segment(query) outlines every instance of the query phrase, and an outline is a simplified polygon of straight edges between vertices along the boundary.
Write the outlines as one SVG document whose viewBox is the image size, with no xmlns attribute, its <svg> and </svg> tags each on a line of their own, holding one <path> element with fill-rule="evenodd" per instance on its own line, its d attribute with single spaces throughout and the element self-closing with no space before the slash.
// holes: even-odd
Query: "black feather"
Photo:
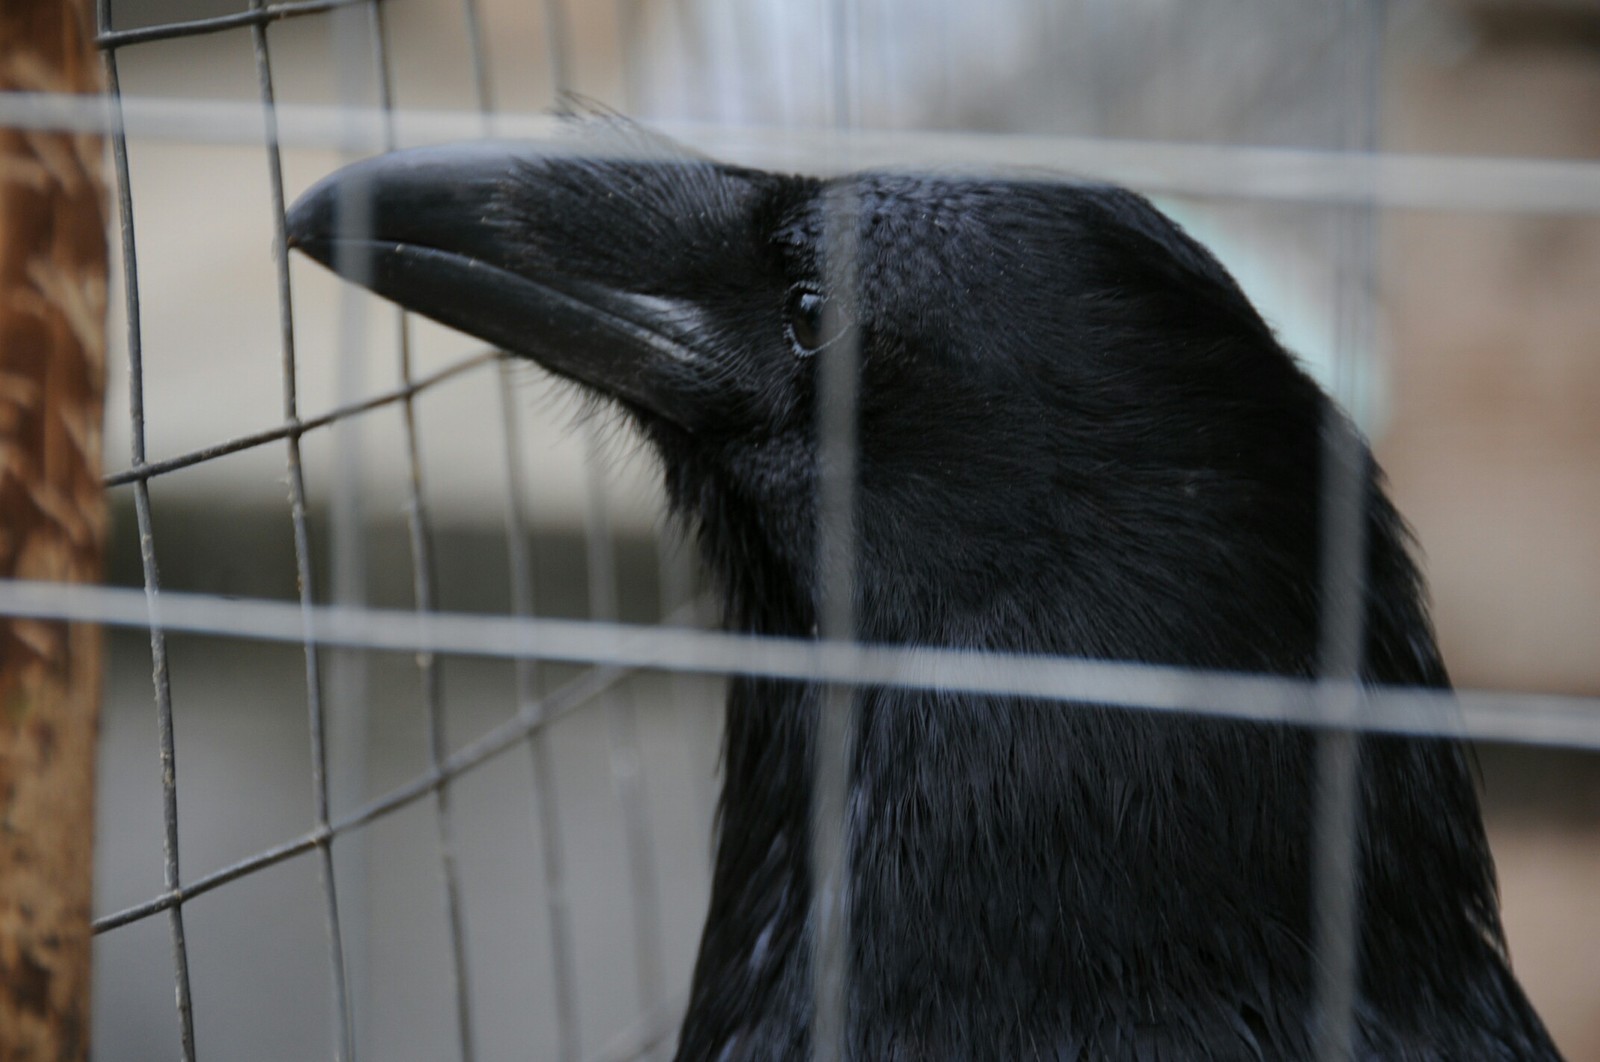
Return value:
<svg viewBox="0 0 1600 1062">
<path fill-rule="evenodd" d="M 1310 676 L 1317 662 L 1323 434 L 1352 429 L 1283 350 L 1221 265 L 1140 197 L 1108 187 L 864 175 L 845 179 L 860 208 L 855 316 L 861 331 L 858 620 L 866 641 L 1054 653 Z M 1315 1038 L 1312 910 L 1314 737 L 1305 730 L 975 696 L 872 689 L 862 695 L 852 791 L 850 1037 L 859 1058 L 1307 1058 Z M 1358 1057 L 1390 1059 L 1555 1058 L 1546 1033 L 1507 971 L 1490 860 L 1464 750 L 1447 741 L 1371 737 L 1361 743 Z M 726 769 L 713 893 L 679 1058 L 804 1058 L 811 1003 L 807 948 L 810 745 L 818 692 L 800 685 L 736 679 L 728 705 Z M 700 527 L 707 562 L 722 580 L 731 622 L 747 631 L 804 636 L 814 629 L 814 447 L 808 401 L 779 432 L 711 448 L 655 424 L 673 503 Z M 1367 551 L 1364 678 L 1376 683 L 1446 686 L 1403 527 L 1363 446 Z M 770 180 L 759 216 L 779 217 L 771 286 L 821 275 L 823 184 Z"/>
<path fill-rule="evenodd" d="M 798 349 L 785 315 L 796 285 L 839 302 L 859 343 L 856 624 L 866 642 L 1055 654 L 1306 677 L 1319 673 L 1326 442 L 1338 441 L 1363 511 L 1361 679 L 1377 684 L 1447 687 L 1406 534 L 1365 444 L 1285 351 L 1217 260 L 1140 197 L 1118 188 L 1052 181 L 870 173 L 824 181 L 729 167 L 694 157 L 553 157 L 511 151 L 461 239 L 484 283 L 497 285 L 493 321 L 411 282 L 398 232 L 379 249 L 378 290 L 526 354 L 622 402 L 659 455 L 672 507 L 694 526 L 734 630 L 808 638 L 818 625 L 816 373 L 837 348 Z M 848 1044 L 856 1059 L 1303 1059 L 1317 1042 L 1313 903 L 1315 734 L 1295 727 L 958 693 L 871 687 L 861 691 L 848 806 Z M 1359 741 L 1355 1054 L 1363 1060 L 1555 1059 L 1556 1050 L 1508 969 L 1491 864 L 1466 751 L 1450 740 L 1384 736 Z M 802 1059 L 810 1052 L 810 815 L 818 688 L 799 682 L 737 677 L 731 684 L 712 897 L 677 1056 L 681 1059 Z M 594 316 L 630 353 L 579 361 L 556 338 L 592 339 L 567 313 L 572 299 L 599 299 Z M 829 292 L 825 242 L 843 202 L 854 289 Z M 297 241 L 323 260 L 321 202 L 314 191 L 290 219 Z M 419 156 L 396 180 L 395 198 L 414 203 L 435 156 Z M 448 227 L 404 220 L 425 249 Z M 671 342 L 638 341 L 616 312 Z"/>
</svg>

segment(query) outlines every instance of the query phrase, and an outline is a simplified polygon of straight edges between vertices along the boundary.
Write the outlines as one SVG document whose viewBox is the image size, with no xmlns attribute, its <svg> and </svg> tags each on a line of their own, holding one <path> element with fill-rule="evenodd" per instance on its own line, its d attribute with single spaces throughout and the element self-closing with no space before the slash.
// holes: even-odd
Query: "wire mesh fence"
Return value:
<svg viewBox="0 0 1600 1062">
<path fill-rule="evenodd" d="M 1379 228 L 1400 210 L 1566 219 L 1600 214 L 1600 172 L 1593 161 L 1384 153 L 1383 106 L 1398 77 L 1386 41 L 1456 42 L 1459 15 L 1424 5 L 1006 3 L 980 18 L 957 5 L 829 4 L 807 7 L 627 2 L 600 10 L 377 0 L 142 4 L 100 0 L 100 36 L 111 88 L 108 107 L 45 97 L 4 102 L 0 123 L 107 129 L 112 142 L 125 333 L 127 465 L 110 474 L 127 586 L 75 590 L 17 583 L 0 589 L 5 612 L 96 619 L 116 627 L 102 807 L 98 1045 L 112 1057 L 278 1057 L 663 1058 L 677 1033 L 705 895 L 720 676 L 763 675 L 832 682 L 842 710 L 863 683 L 974 691 L 1325 726 L 1322 884 L 1319 941 L 1333 1013 L 1350 1010 L 1350 763 L 1342 726 L 1432 734 L 1587 751 L 1600 749 L 1595 673 L 1514 689 L 1370 690 L 1357 698 L 1335 651 L 1324 683 L 1110 662 L 853 645 L 848 607 L 827 614 L 820 643 L 717 633 L 646 465 L 600 410 L 575 418 L 528 369 L 318 275 L 289 257 L 284 204 L 338 162 L 402 145 L 492 135 L 556 142 L 561 123 L 545 113 L 576 89 L 647 118 L 707 153 L 764 168 L 835 172 L 885 165 L 1006 172 L 1029 167 L 1113 180 L 1153 195 L 1219 250 L 1324 382 L 1376 437 L 1390 418 Z M 842 825 L 848 725 L 819 765 L 817 814 Z M 825 387 L 840 467 L 850 468 L 853 374 Z M 850 553 L 849 474 L 835 485 L 833 548 Z M 148 693 L 130 693 L 147 661 L 155 695 L 155 747 L 147 739 Z M 818 964 L 818 1029 L 838 983 Z M 840 836 L 825 821 L 814 829 L 819 868 Z M 1347 527 L 1329 540 L 1358 556 L 1360 537 Z"/>
</svg>

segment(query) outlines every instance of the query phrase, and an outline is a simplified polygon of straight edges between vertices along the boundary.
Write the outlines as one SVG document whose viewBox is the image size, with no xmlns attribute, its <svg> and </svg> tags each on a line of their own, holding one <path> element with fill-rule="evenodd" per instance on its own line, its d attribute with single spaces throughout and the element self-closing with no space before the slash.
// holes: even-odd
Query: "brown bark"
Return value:
<svg viewBox="0 0 1600 1062">
<path fill-rule="evenodd" d="M 0 128 L 0 578 L 98 582 L 105 520 L 100 479 L 106 288 L 105 202 L 101 176 L 103 146 L 97 137 Z M 95 754 L 102 666 L 100 632 L 93 626 L 22 618 L 0 620 L 0 1060 L 85 1058 L 89 1030 L 90 920 Z M 101 65 L 93 40 L 93 17 L 87 0 L 3 0 L 0 4 L 0 91 L 100 92 Z"/>
</svg>

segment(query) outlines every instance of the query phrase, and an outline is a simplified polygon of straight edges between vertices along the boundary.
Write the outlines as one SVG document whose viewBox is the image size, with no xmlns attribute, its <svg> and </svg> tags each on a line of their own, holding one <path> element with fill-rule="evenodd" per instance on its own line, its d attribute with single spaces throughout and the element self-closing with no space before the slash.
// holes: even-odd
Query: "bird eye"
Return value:
<svg viewBox="0 0 1600 1062">
<path fill-rule="evenodd" d="M 802 285 L 790 289 L 785 310 L 786 330 L 797 355 L 808 356 L 833 342 L 843 332 L 846 322 L 836 309 L 830 312 L 829 298 L 814 289 Z"/>
</svg>

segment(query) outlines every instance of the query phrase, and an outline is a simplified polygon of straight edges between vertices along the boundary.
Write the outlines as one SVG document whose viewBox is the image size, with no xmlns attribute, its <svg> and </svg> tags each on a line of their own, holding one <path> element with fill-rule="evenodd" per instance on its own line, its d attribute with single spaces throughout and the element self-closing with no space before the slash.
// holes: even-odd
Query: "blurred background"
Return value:
<svg viewBox="0 0 1600 1062">
<path fill-rule="evenodd" d="M 561 86 L 755 166 L 813 165 L 784 139 L 840 121 L 839 64 L 850 71 L 844 118 L 869 131 L 992 136 L 997 157 L 1016 147 L 1149 142 L 1591 161 L 1600 156 L 1600 0 L 1389 0 L 1058 0 L 788 2 L 751 0 L 477 1 L 478 47 L 461 0 L 382 0 L 381 4 L 284 4 L 266 30 L 290 198 L 352 155 L 310 128 L 360 126 L 391 90 L 399 142 L 477 134 L 480 105 L 512 118 L 548 112 Z M 1422 547 L 1447 661 L 1461 687 L 1600 695 L 1600 215 L 1410 206 L 1360 214 L 1318 202 L 1172 194 L 1159 200 L 1225 259 L 1287 342 L 1344 397 L 1371 436 Z M 669 1049 L 706 899 L 721 717 L 717 680 L 635 674 L 546 727 L 542 752 L 520 742 L 449 786 L 474 1039 L 478 1058 L 622 1057 Z M 153 462 L 283 423 L 282 359 L 267 152 L 252 28 L 240 27 L 118 47 L 136 235 L 148 456 Z M 623 431 L 530 368 L 503 373 L 488 361 L 418 395 L 415 438 L 439 609 L 507 614 L 528 585 L 536 614 L 654 622 L 696 600 L 691 557 L 664 522 L 652 466 Z M 305 661 L 299 646 L 174 635 L 169 639 L 181 858 L 187 881 L 300 835 L 313 825 Z M 1600 756 L 1546 747 L 1482 747 L 1486 807 L 1516 969 L 1569 1059 L 1600 1059 Z M 232 882 L 184 904 L 197 1056 L 243 1060 L 328 1057 L 335 1039 L 322 889 L 309 853 Z M 435 804 L 425 799 L 338 838 L 333 848 L 358 1054 L 384 1058 L 455 1058 L 457 1010 Z M 458 658 L 436 660 L 437 691 L 411 656 L 348 651 L 323 657 L 334 819 L 429 771 L 430 703 L 441 707 L 448 748 L 465 746 L 580 670 Z M 393 403 L 303 436 L 316 599 L 403 608 L 414 604 L 410 444 L 402 407 Z M 284 448 L 274 442 L 152 478 L 154 554 L 167 589 L 291 601 L 299 598 Z M 162 891 L 162 797 L 148 635 L 112 631 L 99 795 L 97 914 L 120 911 Z M 290 270 L 300 410 L 309 417 L 402 385 L 395 312 L 298 259 Z M 101 1058 L 175 1057 L 179 1050 L 168 923 L 148 917 L 97 937 L 94 1042 Z M 122 31 L 249 10 L 247 0 L 113 0 L 109 29 Z M 1369 219 L 1376 243 L 1357 267 L 1364 327 L 1341 334 L 1342 232 Z M 143 585 L 130 487 L 113 489 L 112 582 Z M 416 376 L 456 364 L 477 345 L 419 319 L 408 326 Z M 126 347 L 112 349 L 106 468 L 128 467 Z M 849 22 L 853 53 L 836 56 L 830 18 Z M 561 916 L 571 925 L 569 957 L 550 934 Z M 532 572 L 519 573 L 513 533 L 527 546 Z M 557 980 L 577 1010 L 562 1027 Z"/>
</svg>

